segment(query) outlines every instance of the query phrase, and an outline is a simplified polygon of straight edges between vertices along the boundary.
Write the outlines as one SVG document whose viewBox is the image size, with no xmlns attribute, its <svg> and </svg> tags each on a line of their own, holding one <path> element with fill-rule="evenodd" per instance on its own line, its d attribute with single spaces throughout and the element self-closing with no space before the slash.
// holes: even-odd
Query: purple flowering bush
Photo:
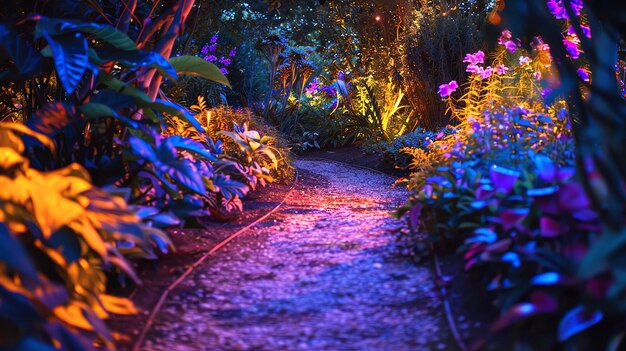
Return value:
<svg viewBox="0 0 626 351">
<path fill-rule="evenodd" d="M 439 95 L 449 102 L 450 110 L 459 122 L 456 132 L 433 142 L 427 149 L 432 167 L 421 167 L 408 184 L 413 191 L 408 203 L 397 213 L 406 218 L 417 248 L 424 250 L 430 243 L 435 250 L 455 250 L 464 257 L 466 270 L 479 275 L 485 282 L 485 295 L 501 313 L 492 325 L 489 334 L 474 345 L 503 349 L 548 350 L 563 349 L 618 350 L 622 339 L 626 308 L 623 297 L 626 286 L 618 250 L 611 242 L 606 224 L 594 209 L 575 169 L 574 139 L 571 131 L 575 118 L 569 114 L 565 102 L 551 96 L 558 86 L 547 45 L 539 38 L 533 39 L 531 52 L 526 50 L 506 30 L 499 40 L 501 47 L 492 56 L 479 51 L 464 58 L 469 76 L 467 83 L 448 82 L 439 87 Z M 575 31 L 564 21 L 563 42 L 569 59 L 576 64 L 581 81 L 587 82 L 592 79 L 584 63 L 577 34 L 592 35 L 584 23 Z M 557 19 L 568 20 L 562 1 L 548 1 L 548 8 Z M 592 184 L 601 185 L 599 174 L 590 161 L 585 166 Z M 572 12 L 579 16 L 582 5 L 571 0 Z M 546 97 L 555 103 L 546 104 Z"/>
</svg>

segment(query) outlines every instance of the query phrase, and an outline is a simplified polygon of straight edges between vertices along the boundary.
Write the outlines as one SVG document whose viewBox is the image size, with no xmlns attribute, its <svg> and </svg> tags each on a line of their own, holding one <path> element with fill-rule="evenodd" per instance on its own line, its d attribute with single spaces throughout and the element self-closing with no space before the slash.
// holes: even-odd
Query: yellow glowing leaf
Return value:
<svg viewBox="0 0 626 351">
<path fill-rule="evenodd" d="M 109 246 L 103 239 L 100 234 L 94 227 L 87 219 L 80 219 L 80 220 L 68 224 L 68 226 L 79 234 L 85 241 L 89 247 L 98 253 L 101 257 L 105 258 L 107 255 L 107 250 Z"/>
<path fill-rule="evenodd" d="M 106 311 L 116 314 L 127 315 L 132 314 L 136 314 L 137 311 L 133 303 L 128 299 L 114 296 L 106 294 L 100 294 L 99 298 Z"/>
<path fill-rule="evenodd" d="M 20 164 L 27 165 L 28 161 L 21 155 L 15 150 L 7 147 L 3 147 L 0 144 L 0 169 L 8 169 Z M 2 137 L 0 134 L 0 141 Z"/>
<path fill-rule="evenodd" d="M 21 138 L 16 135 L 8 129 L 0 129 L 0 148 L 9 148 L 20 154 L 23 153 L 25 148 Z"/>
<path fill-rule="evenodd" d="M 83 313 L 83 310 L 80 304 L 74 301 L 70 305 L 64 306 L 59 306 L 53 309 L 53 312 L 56 317 L 67 324 L 86 330 L 93 331 L 94 329 L 90 322 L 88 320 Z"/>
<path fill-rule="evenodd" d="M 3 189 L 0 192 L 0 200 L 3 200 L 17 204 L 25 206 L 27 204 L 30 197 L 31 184 L 24 176 L 19 176 L 14 180 L 8 177 L 0 175 L 0 189 Z"/>
<path fill-rule="evenodd" d="M 13 130 L 33 137 L 35 138 L 51 150 L 54 155 L 55 151 L 55 145 L 53 141 L 49 138 L 43 134 L 35 132 L 26 126 L 22 124 L 18 123 L 14 123 L 0 122 L 0 130 L 7 129 Z"/>
<path fill-rule="evenodd" d="M 49 238 L 52 233 L 64 226 L 68 225 L 83 215 L 84 211 L 83 207 L 76 203 L 61 196 L 57 193 L 53 191 L 42 191 L 37 194 L 31 194 L 31 198 L 33 202 L 33 207 L 36 220 L 40 227 L 45 237 Z"/>
</svg>

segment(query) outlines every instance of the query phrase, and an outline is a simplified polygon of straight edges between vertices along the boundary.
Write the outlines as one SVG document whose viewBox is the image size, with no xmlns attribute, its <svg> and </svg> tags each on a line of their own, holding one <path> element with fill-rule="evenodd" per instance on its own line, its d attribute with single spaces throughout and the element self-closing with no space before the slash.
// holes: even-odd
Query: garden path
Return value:
<svg viewBox="0 0 626 351">
<path fill-rule="evenodd" d="M 388 214 L 406 199 L 406 192 L 399 188 L 391 188 L 392 177 L 338 163 L 313 160 L 298 160 L 296 164 L 300 173 L 300 180 L 293 192 L 279 211 L 219 251 L 201 266 L 171 294 L 157 318 L 142 349 L 147 350 L 271 350 L 394 351 L 452 349 L 440 304 L 440 297 L 429 267 L 417 266 L 397 254 L 394 231 L 402 224 Z"/>
</svg>

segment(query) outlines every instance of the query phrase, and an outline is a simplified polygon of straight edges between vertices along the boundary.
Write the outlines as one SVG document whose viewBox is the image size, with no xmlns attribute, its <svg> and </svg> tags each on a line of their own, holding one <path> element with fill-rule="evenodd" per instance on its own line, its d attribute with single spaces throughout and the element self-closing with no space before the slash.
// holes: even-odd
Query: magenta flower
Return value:
<svg viewBox="0 0 626 351">
<path fill-rule="evenodd" d="M 439 94 L 442 98 L 450 96 L 452 93 L 458 89 L 458 83 L 454 80 L 453 80 L 447 84 L 443 84 L 439 86 L 438 94 L 439 92 Z"/>
<path fill-rule="evenodd" d="M 586 81 L 584 82 L 589 82 L 590 80 L 589 74 L 587 70 L 583 68 L 579 68 L 577 71 L 578 76 L 582 79 L 580 80 Z"/>
<path fill-rule="evenodd" d="M 502 75 L 506 74 L 506 73 L 509 69 L 506 65 L 502 64 L 497 67 L 496 72 L 498 75 Z"/>
<path fill-rule="evenodd" d="M 483 68 L 475 64 L 469 64 L 466 69 L 466 72 L 471 73 L 480 73 L 480 70 Z"/>
<path fill-rule="evenodd" d="M 534 71 L 533 78 L 536 80 L 540 80 L 542 77 L 542 75 L 540 71 L 536 71 L 535 73 Z"/>
<path fill-rule="evenodd" d="M 492 76 L 493 72 L 493 68 L 492 67 L 488 67 L 484 69 L 481 66 L 479 72 L 481 79 L 486 79 Z"/>
<path fill-rule="evenodd" d="M 471 65 L 475 65 L 482 64 L 484 63 L 485 55 L 483 51 L 479 50 L 479 51 L 473 54 L 467 54 L 463 61 L 464 62 L 468 63 Z"/>
</svg>

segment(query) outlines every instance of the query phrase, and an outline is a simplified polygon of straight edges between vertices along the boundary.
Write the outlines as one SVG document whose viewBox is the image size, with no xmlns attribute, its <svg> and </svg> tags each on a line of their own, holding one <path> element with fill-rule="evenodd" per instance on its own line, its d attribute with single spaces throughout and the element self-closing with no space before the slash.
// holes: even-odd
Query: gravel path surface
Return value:
<svg viewBox="0 0 626 351">
<path fill-rule="evenodd" d="M 401 225 L 388 214 L 407 197 L 402 189 L 390 189 L 393 178 L 342 164 L 309 160 L 296 162 L 300 175 L 300 182 L 284 206 L 274 215 L 218 252 L 173 292 L 158 317 L 144 345 L 143 350 L 290 350 L 348 351 L 373 350 L 452 350 L 430 267 L 419 267 L 396 254 L 394 229 Z"/>
</svg>

